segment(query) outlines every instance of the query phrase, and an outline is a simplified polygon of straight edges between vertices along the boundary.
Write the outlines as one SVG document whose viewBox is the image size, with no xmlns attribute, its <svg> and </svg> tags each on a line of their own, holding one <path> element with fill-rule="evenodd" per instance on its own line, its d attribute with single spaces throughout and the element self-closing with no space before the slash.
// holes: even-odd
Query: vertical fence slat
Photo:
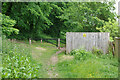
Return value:
<svg viewBox="0 0 120 80">
<path fill-rule="evenodd" d="M 118 57 L 120 52 L 120 38 L 116 37 L 115 40 L 115 56 Z"/>
<path fill-rule="evenodd" d="M 68 53 L 74 49 L 84 48 L 89 51 L 90 51 L 94 48 L 92 47 L 95 47 L 99 49 L 103 50 L 104 54 L 108 52 L 107 51 L 109 43 L 108 44 L 109 40 L 109 33 L 105 33 L 97 32 L 99 33 L 95 32 L 97 33 L 93 32 L 67 32 L 66 35 L 66 52 Z"/>
</svg>

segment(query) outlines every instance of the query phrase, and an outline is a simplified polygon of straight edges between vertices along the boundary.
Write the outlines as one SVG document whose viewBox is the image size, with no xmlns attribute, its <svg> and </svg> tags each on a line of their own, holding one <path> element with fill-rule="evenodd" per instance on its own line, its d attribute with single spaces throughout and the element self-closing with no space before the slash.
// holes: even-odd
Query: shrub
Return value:
<svg viewBox="0 0 120 80">
<path fill-rule="evenodd" d="M 75 59 L 66 61 L 59 62 L 58 65 L 59 74 L 60 74 L 66 78 L 70 78 L 68 77 L 73 78 L 114 78 L 118 77 L 118 59 L 112 56 L 112 53 L 99 55 L 97 53 L 97 57 L 96 55 L 91 53 L 92 52 L 88 52 L 83 49 L 77 49 L 72 51 L 71 50 L 71 55 L 75 56 Z M 99 51 L 98 49 L 97 51 Z"/>
<path fill-rule="evenodd" d="M 114 58 L 111 51 L 110 53 L 109 51 L 109 54 L 102 55 L 98 56 L 103 59 L 113 59 Z"/>
<path fill-rule="evenodd" d="M 109 19 L 109 21 L 104 23 L 106 24 L 104 26 L 99 28 L 97 28 L 99 27 L 95 28 L 101 32 L 110 32 L 110 39 L 112 42 L 115 37 L 119 37 L 120 35 L 118 33 L 119 31 L 118 22 L 114 20 Z"/>
<path fill-rule="evenodd" d="M 102 50 L 98 49 L 94 47 L 93 46 L 92 52 L 93 54 L 98 55 L 102 55 L 103 54 Z"/>
<path fill-rule="evenodd" d="M 2 68 L 3 66 L 2 73 L 2 78 L 34 78 L 38 76 L 38 70 L 39 66 L 38 66 L 34 63 L 33 65 L 32 61 L 32 57 L 30 55 L 30 51 L 29 47 L 28 47 L 24 45 L 19 43 L 20 44 L 16 43 L 13 43 L 5 39 L 3 39 L 2 43 L 3 41 L 2 48 L 3 48 L 2 51 L 2 58 L 3 56 L 2 61 Z"/>
<path fill-rule="evenodd" d="M 10 17 L 5 15 L 6 14 L 1 14 L 0 12 L 0 17 L 2 17 L 2 20 L 0 20 L 0 23 L 3 23 L 1 24 L 2 26 L 2 30 L 3 32 L 7 37 L 13 34 L 18 34 L 19 32 L 19 30 L 15 28 L 13 28 L 16 23 L 16 21 L 11 19 Z"/>
<path fill-rule="evenodd" d="M 69 54 L 74 55 L 75 59 L 80 60 L 84 60 L 89 57 L 93 57 L 91 52 L 87 52 L 86 50 L 82 49 L 78 49 L 71 51 L 71 53 Z"/>
</svg>

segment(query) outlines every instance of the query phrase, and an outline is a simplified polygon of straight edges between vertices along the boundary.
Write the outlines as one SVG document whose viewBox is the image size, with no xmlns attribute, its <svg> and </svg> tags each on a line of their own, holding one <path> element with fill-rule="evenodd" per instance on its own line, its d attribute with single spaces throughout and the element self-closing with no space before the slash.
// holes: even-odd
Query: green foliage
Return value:
<svg viewBox="0 0 120 80">
<path fill-rule="evenodd" d="M 78 49 L 71 51 L 71 53 L 69 54 L 74 55 L 75 59 L 80 60 L 84 60 L 88 58 L 89 57 L 95 57 L 91 55 L 93 54 L 92 53 L 85 51 L 87 50 L 81 49 Z"/>
<path fill-rule="evenodd" d="M 83 50 L 75 50 L 70 53 L 75 57 L 73 58 L 75 59 L 62 61 L 60 62 L 56 65 L 58 70 L 57 71 L 60 76 L 58 77 L 63 78 L 117 78 L 118 76 L 118 59 L 113 57 L 112 53 L 107 54 L 103 55 L 99 55 L 97 56 L 89 52 L 87 52 Z M 86 59 L 85 56 L 82 56 L 84 59 L 84 60 L 81 59 L 83 58 L 76 58 L 76 55 L 79 54 L 78 56 L 82 54 L 85 54 L 87 53 L 91 55 L 86 55 Z"/>
<path fill-rule="evenodd" d="M 105 25 L 104 22 L 108 22 L 110 17 L 111 20 L 115 19 L 116 14 L 113 11 L 115 10 L 114 6 L 114 2 L 103 2 L 105 3 L 99 2 L 77 2 L 66 2 L 68 3 L 62 2 L 55 2 L 51 3 L 47 2 L 42 2 L 21 3 L 15 2 L 17 3 L 8 3 L 4 2 L 2 5 L 2 12 L 7 15 L 11 17 L 12 19 L 16 20 L 16 24 L 15 26 L 20 32 L 19 36 L 14 37 L 17 38 L 21 39 L 36 38 L 41 38 L 42 33 L 43 34 L 50 35 L 51 37 L 60 38 L 65 38 L 65 33 L 68 32 L 99 32 L 99 30 L 95 28 L 97 27 L 99 28 L 104 26 Z"/>
<path fill-rule="evenodd" d="M 41 43 L 40 41 L 36 41 L 36 42 L 31 44 L 32 52 L 33 56 L 32 54 L 34 60 L 39 64 L 43 64 L 42 65 L 39 70 L 40 76 L 39 78 L 45 78 L 50 77 L 48 75 L 48 71 L 49 69 L 47 68 L 50 68 L 50 65 L 47 64 L 51 64 L 49 62 L 51 57 L 58 51 L 58 49 L 54 47 L 57 47 L 49 43 L 43 42 Z M 41 48 L 42 49 L 37 49 L 37 48 Z"/>
<path fill-rule="evenodd" d="M 64 13 L 60 16 L 60 19 L 64 21 L 65 26 L 67 27 L 67 31 L 74 31 L 76 32 L 78 31 L 95 32 L 99 30 L 96 30 L 96 27 L 99 27 L 104 25 L 104 21 L 108 21 L 108 18 L 113 19 L 114 19 L 114 15 L 115 17 L 114 13 L 113 13 L 109 10 L 114 10 L 114 6 L 112 5 L 115 3 L 106 3 L 96 2 L 92 2 L 86 3 L 88 2 L 79 3 L 76 2 L 72 3 L 67 3 L 67 7 L 69 7 L 64 9 Z"/>
<path fill-rule="evenodd" d="M 58 37 L 56 38 L 60 37 L 59 38 L 62 36 L 61 33 L 62 32 L 66 29 L 64 25 L 64 23 L 65 22 L 61 21 L 62 20 L 58 17 L 62 15 L 60 14 L 63 14 L 64 10 L 63 10 L 65 7 L 66 3 L 62 2 L 57 3 L 59 2 L 54 2 L 56 3 L 52 3 L 50 4 L 52 8 L 51 13 L 49 15 L 51 16 L 47 17 L 50 19 L 48 20 L 52 20 L 50 21 L 54 24 L 53 25 L 49 25 L 51 26 L 45 30 L 44 31 L 45 33 L 52 36 L 53 37 Z"/>
<path fill-rule="evenodd" d="M 50 7 L 50 3 L 40 3 L 36 2 L 32 3 L 34 2 L 28 3 L 19 3 L 15 2 L 17 3 L 3 3 L 3 5 L 6 4 L 10 5 L 8 9 L 7 7 L 7 11 L 9 9 L 11 10 L 8 12 L 6 12 L 11 18 L 17 21 L 15 27 L 17 27 L 20 31 L 20 32 L 19 36 L 23 36 L 20 38 L 30 38 L 39 37 L 39 34 L 40 36 L 42 32 L 43 34 L 43 30 L 47 29 L 47 27 L 48 29 L 51 24 L 52 26 L 52 22 L 48 19 L 49 13 L 50 13 L 52 8 Z M 6 7 L 5 5 L 4 7 Z"/>
<path fill-rule="evenodd" d="M 103 53 L 103 51 L 94 47 L 93 46 L 92 52 L 93 54 L 98 55 L 102 55 Z"/>
<path fill-rule="evenodd" d="M 10 18 L 10 17 L 0 13 L 0 15 L 2 18 L 2 20 L 0 20 L 0 23 L 2 23 L 2 30 L 5 35 L 10 36 L 12 34 L 18 34 L 19 32 L 19 30 L 15 28 L 13 28 L 16 23 L 16 21 L 11 19 Z"/>
<path fill-rule="evenodd" d="M 39 76 L 38 72 L 39 66 L 34 63 L 32 63 L 33 61 L 32 62 L 32 57 L 30 55 L 30 51 L 29 47 L 24 45 L 24 44 L 17 43 L 13 43 L 3 38 L 2 49 L 2 58 L 3 56 L 2 61 L 2 68 L 3 66 L 2 71 L 2 78 L 35 78 Z"/>
<path fill-rule="evenodd" d="M 97 28 L 99 27 L 95 28 L 101 32 L 109 32 L 110 33 L 110 37 L 112 37 L 109 39 L 113 40 L 114 38 L 119 36 L 118 31 L 119 31 L 118 22 L 114 20 L 109 19 L 109 22 L 105 22 L 105 25 L 104 26 L 99 28 Z"/>
</svg>

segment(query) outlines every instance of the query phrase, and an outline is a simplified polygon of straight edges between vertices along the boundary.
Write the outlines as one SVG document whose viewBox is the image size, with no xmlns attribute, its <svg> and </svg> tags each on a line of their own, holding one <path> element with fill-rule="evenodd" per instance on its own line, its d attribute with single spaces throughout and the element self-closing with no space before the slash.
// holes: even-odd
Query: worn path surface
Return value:
<svg viewBox="0 0 120 80">
<path fill-rule="evenodd" d="M 40 71 L 40 72 L 42 76 L 42 78 L 57 78 L 58 76 L 58 72 L 57 74 L 55 65 L 57 64 L 58 60 L 58 54 L 66 50 L 64 49 L 66 48 L 60 48 L 59 52 L 56 48 L 56 47 L 50 45 L 46 43 L 47 44 L 43 43 L 45 44 L 35 44 L 31 47 L 32 49 L 32 55 L 33 59 L 37 62 L 38 66 L 40 63 L 42 66 L 39 71 Z"/>
<path fill-rule="evenodd" d="M 48 65 L 52 66 L 48 71 L 49 78 L 57 78 L 58 77 L 58 73 L 55 72 L 56 68 L 55 66 L 54 68 L 55 65 L 58 61 L 58 56 L 57 55 L 62 52 L 66 50 L 65 49 L 64 47 L 59 50 L 61 51 L 57 51 L 50 59 L 50 61 L 48 61 Z"/>
</svg>

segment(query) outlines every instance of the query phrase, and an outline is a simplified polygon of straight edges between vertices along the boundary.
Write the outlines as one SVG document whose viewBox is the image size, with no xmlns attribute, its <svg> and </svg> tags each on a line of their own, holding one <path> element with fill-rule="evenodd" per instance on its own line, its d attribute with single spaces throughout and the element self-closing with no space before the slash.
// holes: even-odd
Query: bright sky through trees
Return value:
<svg viewBox="0 0 120 80">
<path fill-rule="evenodd" d="M 115 6 L 116 10 L 115 10 L 118 15 L 118 3 L 120 0 L 115 0 L 116 2 Z M 119 4 L 119 6 L 120 6 L 120 5 Z"/>
</svg>

